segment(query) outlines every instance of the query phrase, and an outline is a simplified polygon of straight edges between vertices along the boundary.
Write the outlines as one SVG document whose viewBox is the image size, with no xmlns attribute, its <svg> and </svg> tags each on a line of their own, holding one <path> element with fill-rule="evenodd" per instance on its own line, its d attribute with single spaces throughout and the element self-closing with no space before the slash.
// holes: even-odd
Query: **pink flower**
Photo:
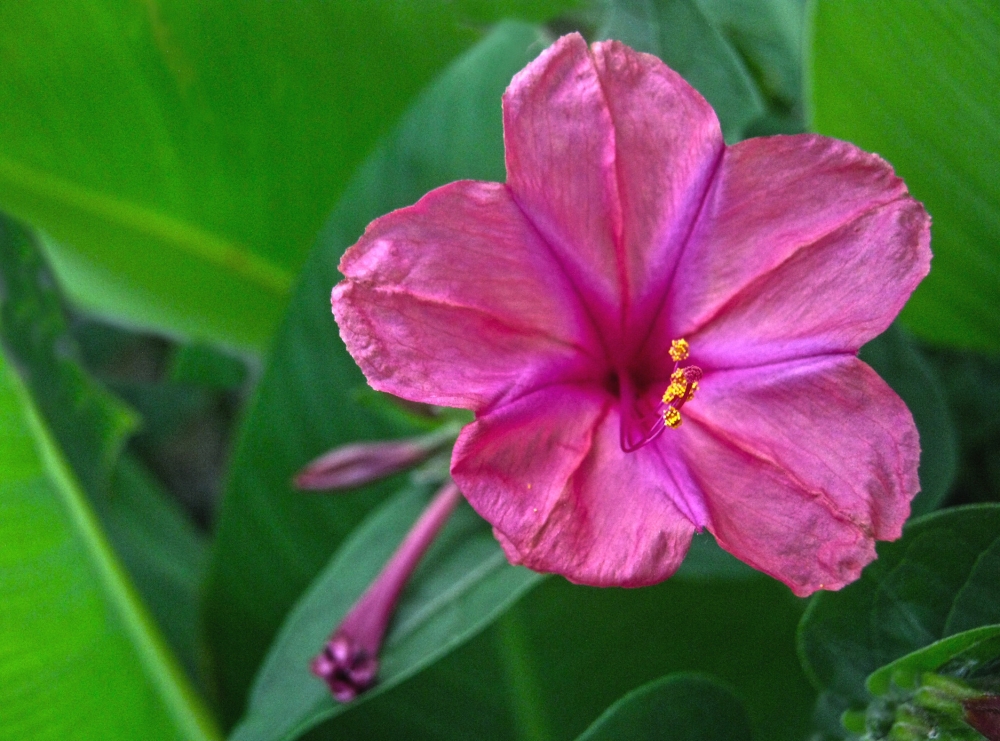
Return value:
<svg viewBox="0 0 1000 741">
<path fill-rule="evenodd" d="M 706 527 L 731 554 L 788 584 L 798 596 L 846 585 L 875 557 L 874 540 L 898 538 L 917 490 L 918 438 L 910 413 L 894 392 L 855 355 L 862 344 L 885 330 L 929 268 L 929 218 L 885 161 L 843 142 L 812 135 L 761 138 L 725 147 L 716 116 L 704 99 L 661 61 L 612 41 L 591 46 L 576 34 L 563 37 L 514 78 L 503 99 L 508 183 L 456 182 L 372 223 L 339 264 L 346 278 L 333 290 L 333 308 L 343 339 L 374 388 L 412 400 L 473 410 L 477 418 L 458 436 L 451 474 L 473 507 L 489 522 L 511 561 L 587 584 L 637 586 L 661 581 L 678 569 L 694 532 Z"/>
</svg>

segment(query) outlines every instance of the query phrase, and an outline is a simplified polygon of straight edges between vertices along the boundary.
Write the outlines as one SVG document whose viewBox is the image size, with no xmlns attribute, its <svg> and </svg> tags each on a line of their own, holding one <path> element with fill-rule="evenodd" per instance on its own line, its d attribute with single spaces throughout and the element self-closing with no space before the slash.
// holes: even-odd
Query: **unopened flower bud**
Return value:
<svg viewBox="0 0 1000 741">
<path fill-rule="evenodd" d="M 364 443 L 353 443 L 333 449 L 309 464 L 294 477 L 295 488 L 305 490 L 344 490 L 364 485 L 403 471 L 419 464 L 426 460 L 454 438 L 455 430 L 449 427 L 429 434 L 411 438 Z"/>
<path fill-rule="evenodd" d="M 381 572 L 351 609 L 311 665 L 312 672 L 326 682 L 335 699 L 347 703 L 369 688 L 375 681 L 378 668 L 378 656 L 383 639 L 403 588 L 424 554 L 450 516 L 462 495 L 454 483 L 449 482 L 436 495 L 409 532 Z"/>
</svg>

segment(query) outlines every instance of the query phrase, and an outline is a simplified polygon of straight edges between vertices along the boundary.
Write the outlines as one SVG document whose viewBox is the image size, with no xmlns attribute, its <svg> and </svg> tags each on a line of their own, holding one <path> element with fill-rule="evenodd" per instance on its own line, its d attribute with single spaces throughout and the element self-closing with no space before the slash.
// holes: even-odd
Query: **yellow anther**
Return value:
<svg viewBox="0 0 1000 741">
<path fill-rule="evenodd" d="M 669 352 L 670 357 L 676 362 L 679 362 L 689 357 L 689 343 L 684 339 L 676 339 L 671 342 L 671 346 Z"/>
<path fill-rule="evenodd" d="M 670 407 L 662 413 L 665 425 L 673 429 L 675 429 L 681 425 L 682 421 L 680 412 L 675 407 Z"/>
<path fill-rule="evenodd" d="M 664 403 L 670 404 L 669 403 L 686 395 L 688 391 L 687 382 L 682 380 L 683 381 L 673 381 L 667 388 L 662 398 Z"/>
</svg>

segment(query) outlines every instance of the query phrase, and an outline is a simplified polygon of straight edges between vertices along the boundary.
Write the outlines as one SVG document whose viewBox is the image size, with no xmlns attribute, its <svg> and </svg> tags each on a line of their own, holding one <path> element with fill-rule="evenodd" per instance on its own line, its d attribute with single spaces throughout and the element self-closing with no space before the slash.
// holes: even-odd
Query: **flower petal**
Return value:
<svg viewBox="0 0 1000 741">
<path fill-rule="evenodd" d="M 549 243 L 572 280 L 588 300 L 611 352 L 629 351 L 628 344 L 645 338 L 622 336 L 622 327 L 645 329 L 663 300 L 675 259 L 690 230 L 724 146 L 717 118 L 709 104 L 686 82 L 654 56 L 638 53 L 617 42 L 596 43 L 590 51 L 579 33 L 563 37 L 514 78 L 503 99 L 508 182 L 519 203 Z"/>
<path fill-rule="evenodd" d="M 681 563 L 696 527 L 674 502 L 686 505 L 691 492 L 680 492 L 686 479 L 674 476 L 675 467 L 664 465 L 664 454 L 650 448 L 626 455 L 619 447 L 619 419 L 614 399 L 594 387 L 562 385 L 546 388 L 488 413 L 462 431 L 453 454 L 452 475 L 473 507 L 491 523 L 510 560 L 538 571 L 560 573 L 574 582 L 598 586 L 638 586 L 656 583 L 670 576 Z"/>
<path fill-rule="evenodd" d="M 706 373 L 697 397 L 683 409 L 690 423 L 682 428 L 684 454 L 695 480 L 704 489 L 712 530 L 721 546 L 742 560 L 788 584 L 800 597 L 820 588 L 836 589 L 857 578 L 863 566 L 875 558 L 874 540 L 898 539 L 918 485 L 919 438 L 910 413 L 900 398 L 865 363 L 848 355 L 789 362 L 773 367 Z"/>
<path fill-rule="evenodd" d="M 507 395 L 518 395 L 541 380 L 586 377 L 596 372 L 599 345 L 579 301 L 537 235 L 502 184 L 457 182 L 432 191 L 416 204 L 373 221 L 357 244 L 346 252 L 339 266 L 346 279 L 335 287 L 332 298 L 333 310 L 344 342 L 374 388 L 416 401 L 482 410 Z"/>
<path fill-rule="evenodd" d="M 682 336 L 691 340 L 694 357 L 701 366 L 736 367 L 833 352 L 856 352 L 860 345 L 885 330 L 929 268 L 929 218 L 921 205 L 911 197 L 886 162 L 847 143 L 812 135 L 747 140 L 728 149 L 703 213 L 684 254 L 672 284 L 669 305 L 652 333 L 654 363 L 661 363 L 672 338 Z"/>
</svg>

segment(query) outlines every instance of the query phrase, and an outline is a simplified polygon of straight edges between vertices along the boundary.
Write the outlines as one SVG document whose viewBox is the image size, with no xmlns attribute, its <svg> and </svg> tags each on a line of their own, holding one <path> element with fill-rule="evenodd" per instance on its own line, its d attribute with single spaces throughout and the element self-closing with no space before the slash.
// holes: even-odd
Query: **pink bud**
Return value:
<svg viewBox="0 0 1000 741">
<path fill-rule="evenodd" d="M 351 609 L 332 635 L 322 651 L 311 663 L 312 672 L 327 683 L 335 699 L 341 702 L 349 702 L 374 683 L 378 667 L 378 654 L 387 628 L 402 590 L 424 554 L 450 516 L 462 495 L 455 484 L 449 481 L 436 495 L 409 532 L 381 572 Z"/>
<path fill-rule="evenodd" d="M 365 443 L 354 443 L 336 448 L 311 462 L 294 477 L 295 488 L 305 490 L 344 490 L 364 485 L 410 468 L 426 460 L 443 447 L 446 442 L 454 439 L 454 433 L 448 428 L 429 434 L 411 438 Z"/>
</svg>

